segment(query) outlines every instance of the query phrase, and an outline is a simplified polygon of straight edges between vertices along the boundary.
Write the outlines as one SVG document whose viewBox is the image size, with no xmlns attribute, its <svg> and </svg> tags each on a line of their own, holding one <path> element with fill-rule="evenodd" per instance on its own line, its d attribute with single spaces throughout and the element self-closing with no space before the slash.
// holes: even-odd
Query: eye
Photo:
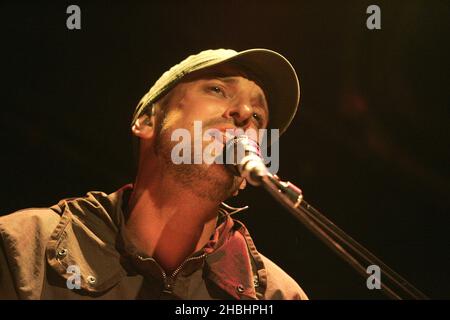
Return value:
<svg viewBox="0 0 450 320">
<path fill-rule="evenodd" d="M 263 119 L 261 115 L 257 113 L 253 113 L 252 117 L 257 121 L 260 126 L 264 125 L 263 124 Z"/>
<path fill-rule="evenodd" d="M 208 91 L 212 92 L 216 94 L 223 95 L 221 96 L 226 97 L 226 93 L 224 89 L 222 87 L 215 85 L 208 87 Z"/>
</svg>

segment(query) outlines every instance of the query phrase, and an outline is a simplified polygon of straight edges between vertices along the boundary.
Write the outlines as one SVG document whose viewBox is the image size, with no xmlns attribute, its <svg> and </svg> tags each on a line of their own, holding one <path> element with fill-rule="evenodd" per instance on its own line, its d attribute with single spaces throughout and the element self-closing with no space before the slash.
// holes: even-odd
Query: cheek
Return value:
<svg viewBox="0 0 450 320">
<path fill-rule="evenodd" d="M 190 122 L 191 124 L 196 120 L 206 120 L 219 117 L 223 114 L 226 109 L 226 105 L 225 102 L 218 101 L 217 99 L 209 99 L 206 97 L 201 98 L 197 97 L 186 97 L 179 103 L 179 109 L 183 114 L 183 118 L 185 122 Z"/>
<path fill-rule="evenodd" d="M 183 124 L 183 112 L 180 110 L 174 110 L 169 112 L 165 115 L 165 116 L 164 120 L 162 124 L 162 130 L 167 130 L 171 128 L 180 128 L 185 127 Z"/>
</svg>

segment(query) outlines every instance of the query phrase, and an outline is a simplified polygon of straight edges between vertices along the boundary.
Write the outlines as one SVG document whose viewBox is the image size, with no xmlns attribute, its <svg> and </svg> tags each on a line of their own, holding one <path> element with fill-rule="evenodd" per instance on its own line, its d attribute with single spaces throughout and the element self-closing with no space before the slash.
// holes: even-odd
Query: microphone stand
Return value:
<svg viewBox="0 0 450 320">
<path fill-rule="evenodd" d="M 311 206 L 304 200 L 300 189 L 290 182 L 284 182 L 280 180 L 278 176 L 270 174 L 267 170 L 264 175 L 252 176 L 255 185 L 261 185 L 291 213 L 295 217 L 332 250 L 354 268 L 358 273 L 364 277 L 368 277 L 367 267 L 371 265 L 379 266 L 383 280 L 375 277 L 375 281 L 380 285 L 386 295 L 392 299 L 429 299 L 428 297 L 390 268 L 379 259 L 360 244 L 349 236 L 343 231 L 318 211 Z"/>
<path fill-rule="evenodd" d="M 301 190 L 290 182 L 281 181 L 279 177 L 270 173 L 265 165 L 261 155 L 258 143 L 246 135 L 240 135 L 229 141 L 224 148 L 226 154 L 228 166 L 233 173 L 241 176 L 254 186 L 262 186 L 276 199 L 295 217 L 332 250 L 364 277 L 368 276 L 367 270 L 369 266 L 377 266 L 382 276 L 383 281 L 374 274 L 375 287 L 382 288 L 384 293 L 389 297 L 393 299 L 428 299 L 428 297 L 408 282 L 360 244 L 306 202 L 303 198 Z"/>
</svg>

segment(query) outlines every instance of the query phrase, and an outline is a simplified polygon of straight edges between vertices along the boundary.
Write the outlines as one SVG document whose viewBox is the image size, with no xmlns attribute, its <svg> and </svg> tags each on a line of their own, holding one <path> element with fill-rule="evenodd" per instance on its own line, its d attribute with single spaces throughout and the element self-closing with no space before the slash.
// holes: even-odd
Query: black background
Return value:
<svg viewBox="0 0 450 320">
<path fill-rule="evenodd" d="M 308 202 L 318 208 L 339 226 L 432 298 L 450 298 L 449 215 L 450 211 L 449 132 L 449 1 L 211 1 L 147 2 L 142 1 L 6 2 L 0 3 L 1 63 L 1 92 L 0 121 L 2 185 L 0 213 L 6 214 L 25 207 L 50 206 L 62 198 L 80 196 L 93 189 L 109 193 L 133 180 L 130 123 L 132 113 L 138 101 L 163 72 L 189 55 L 210 48 L 232 48 L 238 50 L 261 47 L 278 51 L 290 60 L 299 74 L 302 93 L 300 109 L 280 145 L 280 176 L 300 186 Z M 385 296 L 366 288 L 366 282 L 261 190 L 249 188 L 231 203 L 251 206 L 249 210 L 236 216 L 248 226 L 259 250 L 276 262 L 299 282 L 312 299 L 379 299 Z M 82 30 L 66 29 L 66 7 L 71 4 L 80 5 Z M 366 9 L 372 3 L 381 7 L 381 30 L 368 30 Z"/>
</svg>

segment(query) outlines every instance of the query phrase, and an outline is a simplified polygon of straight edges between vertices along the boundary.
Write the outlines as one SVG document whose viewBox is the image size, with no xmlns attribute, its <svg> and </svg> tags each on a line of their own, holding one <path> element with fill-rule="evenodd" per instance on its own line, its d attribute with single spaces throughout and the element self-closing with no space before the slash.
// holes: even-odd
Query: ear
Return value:
<svg viewBox="0 0 450 320">
<path fill-rule="evenodd" d="M 144 139 L 148 139 L 152 137 L 154 133 L 154 121 L 155 117 L 153 115 L 151 116 L 147 114 L 144 114 L 136 120 L 131 129 L 134 135 L 140 138 Z"/>
</svg>

